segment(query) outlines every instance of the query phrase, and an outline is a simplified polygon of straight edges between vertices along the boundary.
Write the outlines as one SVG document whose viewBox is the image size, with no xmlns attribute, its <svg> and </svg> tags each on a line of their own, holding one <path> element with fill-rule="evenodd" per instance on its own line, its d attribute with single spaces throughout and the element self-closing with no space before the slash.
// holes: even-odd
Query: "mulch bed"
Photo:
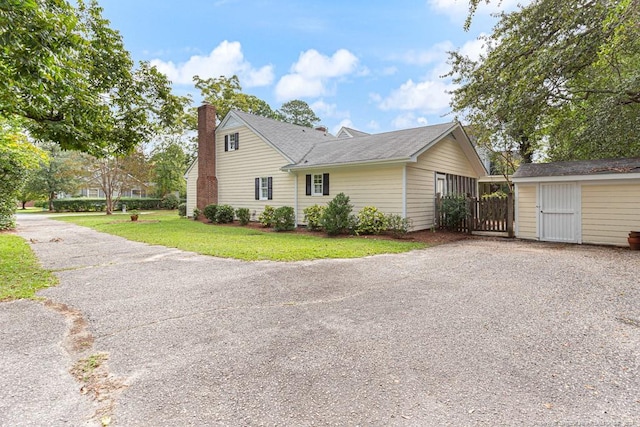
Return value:
<svg viewBox="0 0 640 427">
<path fill-rule="evenodd" d="M 464 233 L 439 230 L 434 231 L 428 230 L 420 230 L 422 231 L 411 232 L 400 238 L 395 238 L 388 234 L 361 236 L 360 237 L 371 239 L 376 239 L 397 240 L 411 242 L 420 242 L 429 245 L 436 245 L 473 238 L 474 237 Z M 304 235 L 309 235 L 321 237 L 327 237 L 326 233 L 319 231 L 309 231 L 306 227 L 302 226 L 286 233 L 292 233 Z M 273 228 L 265 228 L 258 222 L 251 222 L 244 228 L 251 228 L 266 232 L 274 232 Z M 215 224 L 219 226 L 241 227 L 236 220 L 232 223 L 226 224 Z M 205 218 L 198 221 L 208 224 L 212 224 Z M 337 238 L 350 238 L 354 236 L 340 236 Z"/>
</svg>

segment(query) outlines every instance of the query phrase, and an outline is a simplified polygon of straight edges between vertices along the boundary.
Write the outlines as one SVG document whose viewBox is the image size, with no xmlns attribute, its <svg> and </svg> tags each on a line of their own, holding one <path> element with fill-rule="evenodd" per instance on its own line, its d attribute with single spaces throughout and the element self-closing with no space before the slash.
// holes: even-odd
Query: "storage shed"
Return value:
<svg viewBox="0 0 640 427">
<path fill-rule="evenodd" d="M 521 165 L 512 178 L 515 188 L 515 232 L 517 238 L 557 242 L 600 244 L 623 246 L 628 246 L 627 238 L 630 231 L 640 231 L 640 157 L 619 159 L 559 162 Z"/>
</svg>

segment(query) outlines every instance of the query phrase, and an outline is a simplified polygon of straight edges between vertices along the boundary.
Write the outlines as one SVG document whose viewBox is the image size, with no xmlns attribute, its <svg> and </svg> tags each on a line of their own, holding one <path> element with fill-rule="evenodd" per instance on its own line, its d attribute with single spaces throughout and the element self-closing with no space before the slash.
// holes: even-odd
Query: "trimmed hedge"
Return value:
<svg viewBox="0 0 640 427">
<path fill-rule="evenodd" d="M 106 200 L 102 198 L 76 198 L 72 199 L 58 199 L 53 201 L 53 207 L 56 212 L 96 212 L 105 211 L 106 207 Z M 114 205 L 114 210 L 122 210 L 122 204 L 126 205 L 127 210 L 155 210 L 162 209 L 162 199 L 156 198 L 122 198 Z"/>
</svg>

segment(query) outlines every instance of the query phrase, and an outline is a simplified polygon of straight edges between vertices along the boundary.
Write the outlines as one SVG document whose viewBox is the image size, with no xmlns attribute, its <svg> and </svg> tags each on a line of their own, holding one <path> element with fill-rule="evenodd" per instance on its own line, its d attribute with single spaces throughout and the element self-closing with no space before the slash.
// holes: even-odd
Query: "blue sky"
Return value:
<svg viewBox="0 0 640 427">
<path fill-rule="evenodd" d="M 238 75 L 244 92 L 258 96 L 276 109 L 288 100 L 301 99 L 310 105 L 326 126 L 334 133 L 343 125 L 373 133 L 445 122 L 455 119 L 450 113 L 448 91 L 454 87 L 449 79 L 439 77 L 448 72 L 447 51 L 460 49 L 468 55 L 477 56 L 483 47 L 477 36 L 490 32 L 495 20 L 491 15 L 498 8 L 482 4 L 469 32 L 462 30 L 468 6 L 465 0 L 332 1 L 206 0 L 99 0 L 105 16 L 122 35 L 126 46 L 136 60 L 150 61 L 169 76 L 177 94 L 191 93 L 197 106 L 203 99 L 192 83 L 192 76 L 209 77 Z M 501 8 L 512 8 L 516 0 L 503 0 Z"/>
</svg>

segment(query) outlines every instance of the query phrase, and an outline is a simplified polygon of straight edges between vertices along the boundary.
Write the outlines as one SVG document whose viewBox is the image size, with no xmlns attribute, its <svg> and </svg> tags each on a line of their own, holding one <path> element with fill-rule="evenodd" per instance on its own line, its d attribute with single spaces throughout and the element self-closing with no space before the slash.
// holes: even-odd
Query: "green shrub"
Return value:
<svg viewBox="0 0 640 427">
<path fill-rule="evenodd" d="M 74 198 L 72 199 L 59 199 L 53 200 L 53 207 L 55 212 L 98 212 L 106 210 L 106 199 L 80 198 Z M 116 207 L 116 209 L 122 209 L 120 208 Z"/>
<path fill-rule="evenodd" d="M 277 208 L 274 212 L 273 219 L 274 227 L 275 231 L 290 231 L 295 229 L 295 212 L 293 207 L 287 206 Z"/>
<path fill-rule="evenodd" d="M 7 230 L 12 229 L 16 227 L 15 218 L 16 204 L 16 200 L 10 197 L 0 197 L 0 230 Z"/>
<path fill-rule="evenodd" d="M 43 200 L 39 200 L 34 202 L 34 207 L 40 208 L 44 208 L 48 206 L 48 201 Z"/>
<path fill-rule="evenodd" d="M 354 223 L 354 219 L 351 214 L 353 206 L 350 203 L 350 198 L 343 193 L 339 193 L 336 197 L 329 202 L 321 218 L 321 224 L 325 231 L 331 236 L 336 235 L 350 231 Z"/>
<path fill-rule="evenodd" d="M 273 226 L 275 209 L 271 206 L 267 205 L 264 208 L 263 212 L 258 216 L 258 221 L 265 227 L 271 227 Z"/>
<path fill-rule="evenodd" d="M 467 197 L 463 194 L 453 194 L 442 197 L 441 203 L 441 208 L 444 215 L 444 224 L 447 229 L 454 230 L 459 228 L 464 220 L 470 214 Z"/>
<path fill-rule="evenodd" d="M 317 205 L 318 204 L 308 207 L 303 210 L 305 222 L 307 223 L 307 229 L 314 231 L 318 231 L 322 229 L 321 223 L 321 219 L 324 212 L 327 206 Z"/>
<path fill-rule="evenodd" d="M 247 208 L 240 208 L 236 209 L 236 215 L 239 221 L 240 225 L 244 226 L 248 224 L 250 219 L 250 210 Z"/>
<path fill-rule="evenodd" d="M 390 214 L 386 216 L 387 229 L 394 237 L 398 238 L 407 234 L 412 225 L 410 219 L 397 214 Z"/>
<path fill-rule="evenodd" d="M 187 215 L 186 211 L 187 209 L 186 203 L 180 203 L 178 206 L 178 215 L 181 217 L 186 217 Z"/>
<path fill-rule="evenodd" d="M 366 206 L 358 212 L 356 234 L 379 234 L 387 229 L 386 216 L 375 207 L 371 206 Z"/>
<path fill-rule="evenodd" d="M 233 207 L 229 205 L 218 205 L 217 210 L 215 216 L 215 223 L 229 223 L 233 222 L 234 218 L 235 211 Z"/>
<path fill-rule="evenodd" d="M 216 216 L 218 208 L 218 204 L 208 204 L 204 209 L 202 213 L 209 221 L 210 222 L 215 222 L 216 220 Z"/>
<path fill-rule="evenodd" d="M 156 210 L 161 208 L 162 199 L 156 198 L 130 198 L 122 198 L 118 201 L 114 207 L 115 210 L 122 210 L 122 204 L 126 205 L 128 210 L 134 209 L 143 210 Z"/>
<path fill-rule="evenodd" d="M 172 194 L 168 194 L 162 199 L 161 204 L 162 208 L 170 210 L 177 209 L 180 203 L 179 199 L 176 195 Z"/>
<path fill-rule="evenodd" d="M 193 211 L 193 219 L 197 221 L 202 213 L 200 209 L 196 208 L 194 208 Z"/>
</svg>

